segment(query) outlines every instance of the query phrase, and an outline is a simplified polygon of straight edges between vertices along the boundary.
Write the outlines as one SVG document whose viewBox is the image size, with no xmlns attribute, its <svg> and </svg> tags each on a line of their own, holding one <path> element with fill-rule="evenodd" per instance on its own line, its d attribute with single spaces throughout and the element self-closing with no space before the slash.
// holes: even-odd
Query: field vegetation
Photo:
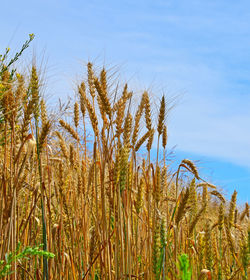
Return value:
<svg viewBox="0 0 250 280">
<path fill-rule="evenodd" d="M 170 169 L 167 154 L 168 133 L 166 119 L 168 109 L 165 97 L 161 97 L 157 109 L 152 105 L 150 93 L 143 91 L 140 98 L 132 92 L 129 86 L 114 78 L 114 74 L 104 68 L 96 69 L 90 61 L 86 66 L 86 75 L 78 85 L 77 98 L 73 106 L 61 105 L 56 114 L 49 114 L 46 109 L 46 100 L 42 94 L 42 80 L 35 64 L 29 65 L 29 73 L 18 73 L 13 64 L 33 39 L 33 34 L 18 53 L 12 60 L 8 60 L 8 50 L 1 56 L 0 75 L 0 258 L 0 279 L 57 279 L 61 280 L 96 279 L 231 279 L 249 279 L 249 256 L 250 248 L 249 207 L 247 202 L 243 209 L 239 209 L 237 202 L 237 192 L 233 193 L 230 202 L 226 200 L 217 187 L 204 180 L 193 162 L 184 158 L 175 170 Z M 155 156 L 151 152 L 153 143 L 157 144 L 157 152 Z"/>
</svg>

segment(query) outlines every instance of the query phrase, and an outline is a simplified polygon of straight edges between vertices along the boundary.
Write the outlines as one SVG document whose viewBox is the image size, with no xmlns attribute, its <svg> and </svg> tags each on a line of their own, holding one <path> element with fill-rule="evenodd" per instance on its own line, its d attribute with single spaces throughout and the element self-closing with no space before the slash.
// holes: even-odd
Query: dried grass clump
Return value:
<svg viewBox="0 0 250 280">
<path fill-rule="evenodd" d="M 1 180 L 0 199 L 0 259 L 4 259 L 5 253 L 15 250 L 18 240 L 25 246 L 45 243 L 45 249 L 54 253 L 57 257 L 47 262 L 35 257 L 13 264 L 16 273 L 8 279 L 42 279 L 57 279 L 61 280 L 84 279 L 179 279 L 181 274 L 178 257 L 182 252 L 188 255 L 192 271 L 192 279 L 202 279 L 202 276 L 214 279 L 249 279 L 249 205 L 238 215 L 236 200 L 237 192 L 233 194 L 231 201 L 227 202 L 217 188 L 202 179 L 195 164 L 187 159 L 182 160 L 175 173 L 169 171 L 165 150 L 167 145 L 166 101 L 163 95 L 159 109 L 157 125 L 151 118 L 151 105 L 149 93 L 144 92 L 134 116 L 130 107 L 135 103 L 134 98 L 127 85 L 123 87 L 108 82 L 106 69 L 102 69 L 100 73 L 95 72 L 92 63 L 88 63 L 86 83 L 82 82 L 78 88 L 78 99 L 74 105 L 72 119 L 67 122 L 61 119 L 54 121 L 46 109 L 45 100 L 41 98 L 41 85 L 38 73 L 34 64 L 29 76 L 12 74 L 6 70 L 0 77 L 0 119 L 1 163 L 0 176 Z M 157 160 L 149 158 L 155 133 L 158 137 Z M 143 161 L 141 152 L 146 148 L 147 153 Z M 158 143 L 162 136 L 162 149 Z M 146 125 L 143 127 L 144 116 Z"/>
</svg>

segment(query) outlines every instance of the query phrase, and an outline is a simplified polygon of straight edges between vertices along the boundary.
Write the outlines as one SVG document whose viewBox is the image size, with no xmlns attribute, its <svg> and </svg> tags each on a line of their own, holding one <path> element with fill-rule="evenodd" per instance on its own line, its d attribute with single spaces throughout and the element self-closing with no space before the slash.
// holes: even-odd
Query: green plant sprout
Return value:
<svg viewBox="0 0 250 280">
<path fill-rule="evenodd" d="M 21 248 L 21 244 L 19 241 L 17 248 L 14 252 L 6 253 L 5 258 L 5 260 L 0 260 L 0 279 L 4 277 L 13 273 L 15 271 L 11 271 L 11 267 L 13 262 L 16 261 L 20 261 L 24 259 L 29 259 L 29 257 L 34 256 L 43 257 L 48 259 L 49 258 L 54 258 L 55 256 L 53 253 L 39 249 L 44 245 L 42 244 L 38 245 L 40 246 L 32 247 L 27 246 L 22 251 Z"/>
<path fill-rule="evenodd" d="M 181 254 L 183 255 L 180 255 L 178 259 L 179 261 L 179 262 L 178 266 L 181 274 L 181 278 L 178 279 L 185 280 L 191 280 L 192 271 L 190 267 L 189 260 L 188 256 L 185 254 Z"/>
</svg>

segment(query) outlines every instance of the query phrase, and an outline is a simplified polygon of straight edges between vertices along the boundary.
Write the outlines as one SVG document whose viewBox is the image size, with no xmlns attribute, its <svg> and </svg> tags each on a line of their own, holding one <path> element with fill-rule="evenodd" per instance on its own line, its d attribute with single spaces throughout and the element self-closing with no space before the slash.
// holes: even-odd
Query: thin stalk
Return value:
<svg viewBox="0 0 250 280">
<path fill-rule="evenodd" d="M 36 139 L 37 150 L 37 154 L 39 173 L 40 184 L 41 194 L 41 200 L 42 220 L 42 224 L 43 244 L 43 250 L 46 251 L 47 251 L 47 237 L 46 222 L 45 218 L 44 199 L 45 195 L 44 194 L 44 186 L 42 178 L 41 157 L 40 159 L 39 143 L 38 124 L 36 117 L 35 119 Z M 48 261 L 46 257 L 44 255 L 43 258 L 43 280 L 49 280 L 48 269 Z"/>
</svg>

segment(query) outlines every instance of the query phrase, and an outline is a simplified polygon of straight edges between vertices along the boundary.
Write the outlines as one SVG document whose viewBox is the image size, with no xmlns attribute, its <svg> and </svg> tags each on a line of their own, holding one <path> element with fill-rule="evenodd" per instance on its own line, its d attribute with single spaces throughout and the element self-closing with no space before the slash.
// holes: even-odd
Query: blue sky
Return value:
<svg viewBox="0 0 250 280">
<path fill-rule="evenodd" d="M 176 105 L 168 116 L 169 134 L 169 147 L 175 146 L 177 159 L 188 157 L 194 160 L 199 160 L 198 165 L 203 175 L 221 186 L 231 194 L 234 188 L 238 189 L 240 201 L 249 200 L 250 166 L 250 1 L 197 1 L 193 0 L 185 1 L 78 1 L 51 0 L 35 1 L 19 1 L 13 0 L 10 5 L 6 0 L 1 4 L 2 16 L 1 25 L 0 48 L 4 49 L 8 45 L 16 51 L 30 33 L 35 33 L 36 37 L 33 47 L 26 54 L 23 61 L 28 60 L 33 48 L 37 56 L 44 55 L 48 71 L 47 82 L 49 95 L 55 97 L 64 97 L 72 93 L 75 81 L 84 73 L 83 66 L 89 59 L 95 61 L 100 65 L 118 65 L 122 79 L 128 80 L 132 88 L 141 89 L 150 88 L 156 99 L 164 93 L 170 99 L 176 95 Z"/>
</svg>

